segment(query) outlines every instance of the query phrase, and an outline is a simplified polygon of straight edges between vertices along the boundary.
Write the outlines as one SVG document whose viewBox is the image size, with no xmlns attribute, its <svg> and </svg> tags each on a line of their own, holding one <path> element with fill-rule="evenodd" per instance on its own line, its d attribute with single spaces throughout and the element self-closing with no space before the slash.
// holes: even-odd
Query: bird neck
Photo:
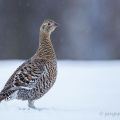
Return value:
<svg viewBox="0 0 120 120">
<path fill-rule="evenodd" d="M 40 29 L 39 38 L 39 46 L 37 51 L 36 54 L 38 56 L 41 58 L 42 57 L 50 59 L 56 59 L 56 57 L 53 46 L 50 39 L 50 34 L 47 33 L 41 30 Z"/>
</svg>

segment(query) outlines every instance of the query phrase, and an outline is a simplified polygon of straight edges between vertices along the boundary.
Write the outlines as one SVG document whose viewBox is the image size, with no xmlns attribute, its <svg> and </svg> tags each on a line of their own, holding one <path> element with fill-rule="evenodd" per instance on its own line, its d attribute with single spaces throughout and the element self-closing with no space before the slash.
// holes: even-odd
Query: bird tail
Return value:
<svg viewBox="0 0 120 120">
<path fill-rule="evenodd" d="M 10 95 L 16 91 L 14 90 L 8 90 L 10 91 L 5 91 L 0 93 L 0 103 L 1 101 L 6 99 L 7 100 L 6 98 L 9 98 Z"/>
<path fill-rule="evenodd" d="M 6 96 L 5 95 L 0 93 L 0 102 L 6 98 Z"/>
</svg>

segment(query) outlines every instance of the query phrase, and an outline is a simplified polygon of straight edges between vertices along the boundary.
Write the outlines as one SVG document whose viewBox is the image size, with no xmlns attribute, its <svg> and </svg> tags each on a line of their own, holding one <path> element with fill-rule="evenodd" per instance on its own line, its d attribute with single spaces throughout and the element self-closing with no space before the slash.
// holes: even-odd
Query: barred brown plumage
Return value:
<svg viewBox="0 0 120 120">
<path fill-rule="evenodd" d="M 59 24 L 51 20 L 45 20 L 40 28 L 39 39 L 39 46 L 37 51 L 30 59 L 25 62 L 20 66 L 17 69 L 9 79 L 5 85 L 3 89 L 0 94 L 0 101 L 5 100 L 19 99 L 22 100 L 28 100 L 28 106 L 35 109 L 34 102 L 34 100 L 41 98 L 53 85 L 55 83 L 57 74 L 57 61 L 53 46 L 52 45 L 50 38 L 51 33 L 53 32 L 55 28 L 59 26 Z"/>
</svg>

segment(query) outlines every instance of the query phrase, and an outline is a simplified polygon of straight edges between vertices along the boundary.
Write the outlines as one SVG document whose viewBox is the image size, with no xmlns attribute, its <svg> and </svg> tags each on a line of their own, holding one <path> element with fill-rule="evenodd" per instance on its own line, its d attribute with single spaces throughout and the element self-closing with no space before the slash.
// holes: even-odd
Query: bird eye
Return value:
<svg viewBox="0 0 120 120">
<path fill-rule="evenodd" d="M 50 23 L 47 24 L 50 25 Z"/>
</svg>

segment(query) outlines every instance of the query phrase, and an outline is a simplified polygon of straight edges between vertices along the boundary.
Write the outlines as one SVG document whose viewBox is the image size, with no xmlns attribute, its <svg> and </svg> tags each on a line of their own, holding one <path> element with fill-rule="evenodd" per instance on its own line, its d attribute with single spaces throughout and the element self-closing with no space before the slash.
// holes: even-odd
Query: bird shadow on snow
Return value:
<svg viewBox="0 0 120 120">
<path fill-rule="evenodd" d="M 25 107 L 27 108 L 19 107 L 15 106 L 17 105 L 9 105 L 9 107 L 5 101 L 2 101 L 0 104 L 0 111 L 7 111 L 11 110 L 9 111 L 14 110 L 12 111 L 16 110 L 14 111 L 19 110 L 23 111 L 21 110 L 25 111 L 27 110 L 28 111 L 32 110 L 37 111 L 41 111 L 46 110 L 50 111 L 48 110 L 55 110 L 52 108 L 38 108 L 34 109 Z"/>
<path fill-rule="evenodd" d="M 35 109 L 30 108 L 26 106 L 27 107 L 22 107 L 25 105 L 23 104 L 17 106 L 16 104 L 12 103 L 12 104 L 5 101 L 2 101 L 0 104 L 0 111 L 56 111 L 61 112 L 59 111 L 66 112 L 73 112 L 77 111 L 75 112 L 84 111 L 84 109 L 80 108 L 82 109 L 68 108 L 70 107 L 65 108 L 67 107 L 47 107 L 43 108 L 39 107 Z"/>
<path fill-rule="evenodd" d="M 57 107 L 58 108 L 54 107 L 42 108 L 38 108 L 34 109 L 26 107 L 19 107 L 14 104 L 9 105 L 11 104 L 7 105 L 8 104 L 4 101 L 3 100 L 0 104 L 0 111 L 61 111 L 65 112 L 72 111 L 82 111 L 82 109 L 71 109 L 69 108 L 65 109 L 67 108 L 63 108 Z"/>
<path fill-rule="evenodd" d="M 32 110 L 39 111 L 46 110 L 50 110 L 47 108 L 38 108 L 34 109 L 30 108 L 23 108 L 17 107 L 19 111 L 20 110 Z"/>
</svg>

